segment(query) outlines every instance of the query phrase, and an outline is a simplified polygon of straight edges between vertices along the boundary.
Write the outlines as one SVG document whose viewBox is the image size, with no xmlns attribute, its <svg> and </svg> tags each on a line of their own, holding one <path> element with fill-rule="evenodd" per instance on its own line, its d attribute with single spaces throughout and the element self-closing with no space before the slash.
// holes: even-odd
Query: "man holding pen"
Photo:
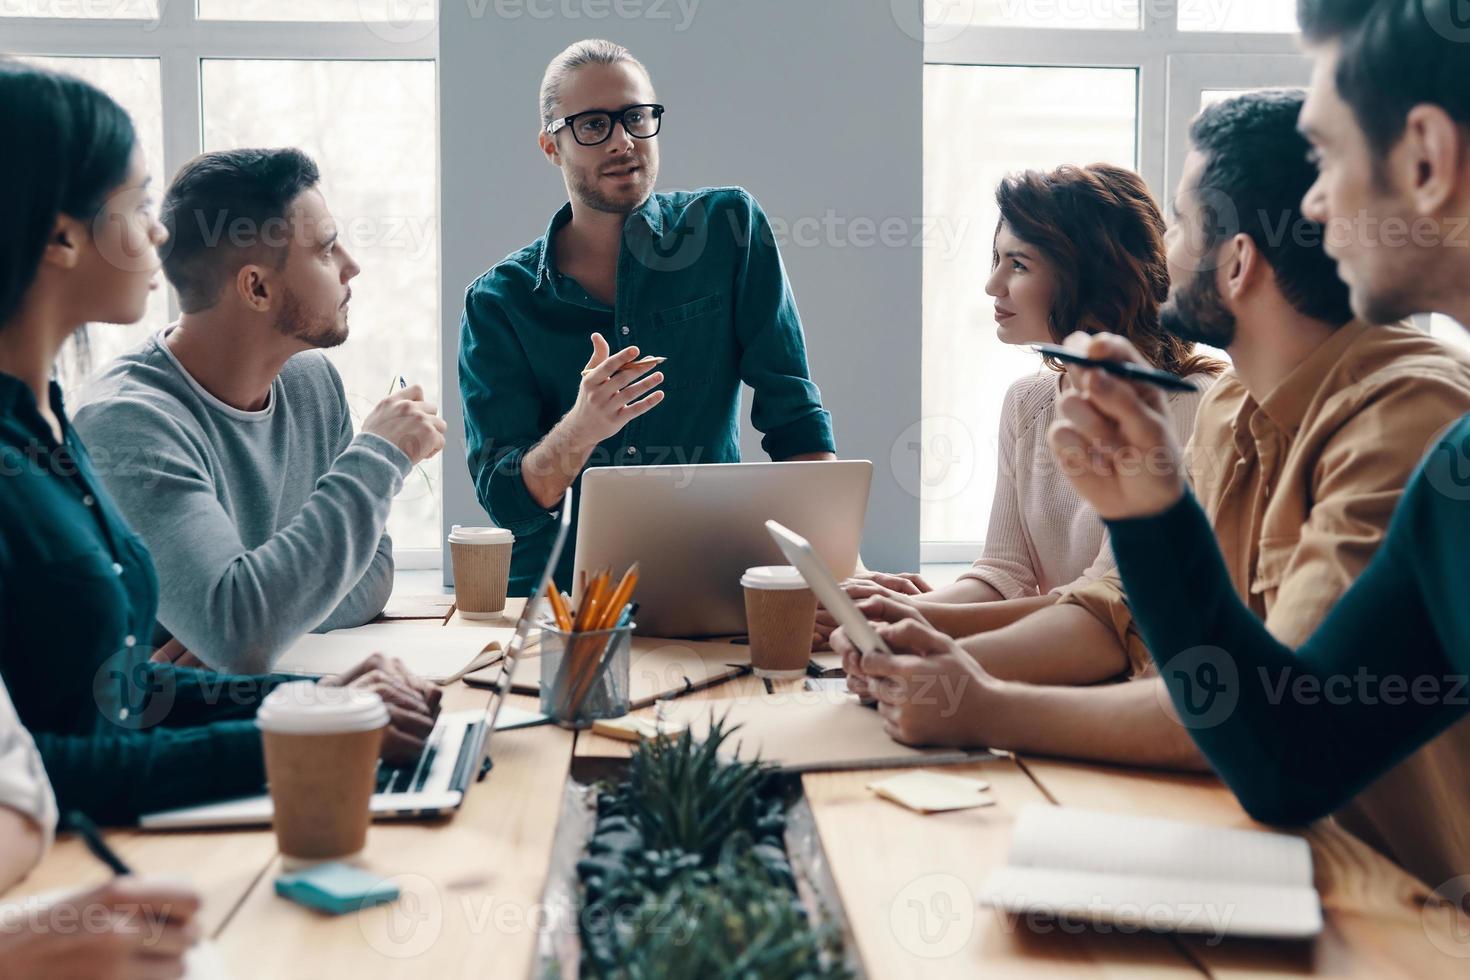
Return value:
<svg viewBox="0 0 1470 980">
<path fill-rule="evenodd" d="M 753 198 L 738 187 L 654 194 L 659 162 L 657 137 L 663 116 L 646 69 L 625 49 L 606 41 L 581 41 L 553 59 L 540 86 L 541 151 L 562 172 L 570 200 L 553 218 L 545 235 L 497 264 L 468 288 L 461 329 L 460 372 L 470 470 L 479 500 L 495 522 L 517 535 L 511 570 L 511 592 L 528 594 L 548 555 L 558 504 L 588 466 L 738 462 L 740 384 L 754 388 L 753 424 L 764 433 L 763 448 L 775 460 L 835 459 L 830 418 L 809 375 L 800 318 L 765 216 Z M 568 590 L 575 558 L 568 548 L 556 573 L 557 584 Z"/>
<path fill-rule="evenodd" d="M 172 638 L 158 656 L 237 673 L 264 673 L 306 631 L 359 626 L 375 618 L 387 602 L 394 579 L 392 543 L 385 531 L 391 503 L 413 466 L 442 449 L 444 422 L 417 386 L 399 385 L 370 412 L 355 433 L 341 379 L 323 351 L 347 342 L 352 281 L 361 270 L 340 240 L 313 161 L 297 149 L 225 150 L 202 155 L 181 168 L 165 196 L 162 219 L 171 236 L 162 269 L 180 297 L 181 320 L 100 372 L 75 418 L 76 428 L 95 447 L 106 486 L 156 559 L 160 581 L 158 620 Z"/>
</svg>

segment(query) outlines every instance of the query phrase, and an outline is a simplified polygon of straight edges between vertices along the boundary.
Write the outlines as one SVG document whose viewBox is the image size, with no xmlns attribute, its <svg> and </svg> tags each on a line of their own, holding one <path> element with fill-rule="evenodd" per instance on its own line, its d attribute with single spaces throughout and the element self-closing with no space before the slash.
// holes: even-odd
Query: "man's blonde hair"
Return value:
<svg viewBox="0 0 1470 980">
<path fill-rule="evenodd" d="M 569 77 L 579 68 L 589 65 L 612 65 L 628 63 L 636 66 L 648 77 L 648 70 L 628 49 L 611 41 L 600 39 L 584 39 L 569 46 L 552 59 L 544 73 L 539 92 L 541 125 L 543 129 L 555 118 L 555 109 L 560 100 L 562 88 Z"/>
</svg>

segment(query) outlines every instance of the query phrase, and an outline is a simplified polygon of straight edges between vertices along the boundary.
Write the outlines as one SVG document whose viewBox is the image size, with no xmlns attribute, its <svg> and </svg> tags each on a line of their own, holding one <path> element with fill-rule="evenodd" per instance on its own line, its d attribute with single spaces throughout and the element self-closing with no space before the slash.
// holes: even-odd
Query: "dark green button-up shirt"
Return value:
<svg viewBox="0 0 1470 980">
<path fill-rule="evenodd" d="M 260 737 L 252 719 L 261 698 L 279 678 L 243 678 L 149 663 L 159 587 L 148 551 L 127 526 L 99 480 L 91 458 L 67 420 L 59 388 L 52 384 L 49 402 L 65 433 L 59 444 L 38 410 L 30 388 L 10 375 L 0 374 L 0 669 L 21 720 L 32 733 L 63 811 L 75 808 L 108 823 L 132 822 L 142 813 L 258 791 L 265 781 Z M 105 459 L 106 464 L 143 472 L 135 461 Z"/>
<path fill-rule="evenodd" d="M 666 356 L 663 402 L 596 448 L 587 466 L 662 465 L 739 462 L 740 383 L 753 388 L 752 422 L 764 435 L 762 448 L 774 459 L 835 450 L 830 418 L 810 377 L 800 317 L 769 225 L 757 202 L 740 187 L 654 194 L 626 220 L 616 275 L 616 306 L 593 299 L 575 280 L 559 274 L 554 255 L 555 234 L 572 218 L 569 203 L 556 214 L 543 237 L 498 263 L 469 287 L 461 325 L 459 370 L 470 471 L 481 503 L 494 521 L 516 534 L 511 577 L 512 593 L 529 594 L 544 566 L 555 528 L 554 515 L 532 499 L 520 472 L 523 458 L 574 405 L 593 332 L 602 332 L 613 352 L 634 344 L 647 356 Z M 555 576 L 560 587 L 570 589 L 574 557 L 568 547 Z"/>
</svg>

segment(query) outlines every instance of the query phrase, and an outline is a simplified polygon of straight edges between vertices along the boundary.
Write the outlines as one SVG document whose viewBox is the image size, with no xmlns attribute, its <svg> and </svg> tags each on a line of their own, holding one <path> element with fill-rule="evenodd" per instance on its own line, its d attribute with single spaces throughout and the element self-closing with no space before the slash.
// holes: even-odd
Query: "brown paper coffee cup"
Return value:
<svg viewBox="0 0 1470 980">
<path fill-rule="evenodd" d="M 371 818 L 370 803 L 376 784 L 376 769 L 386 728 L 339 734 L 301 734 L 263 733 L 267 778 L 274 808 L 273 824 L 282 856 L 309 860 L 327 860 L 353 856 L 363 850 Z"/>
<path fill-rule="evenodd" d="M 488 619 L 500 614 L 505 609 L 514 537 L 508 530 L 497 528 L 475 528 L 455 527 L 449 536 L 457 610 L 466 619 Z"/>
<path fill-rule="evenodd" d="M 377 766 L 389 720 L 388 710 L 377 693 L 349 688 L 324 686 L 309 680 L 279 685 L 263 702 L 256 719 L 261 731 L 267 780 L 274 811 L 273 824 L 283 858 L 296 861 L 319 861 L 349 858 L 363 850 L 371 817 L 370 803 L 376 784 Z"/>
<path fill-rule="evenodd" d="M 810 659 L 817 606 L 816 598 L 795 569 L 784 565 L 749 569 L 741 579 L 744 592 L 752 665 L 758 676 L 776 679 L 792 679 L 804 676 Z"/>
</svg>

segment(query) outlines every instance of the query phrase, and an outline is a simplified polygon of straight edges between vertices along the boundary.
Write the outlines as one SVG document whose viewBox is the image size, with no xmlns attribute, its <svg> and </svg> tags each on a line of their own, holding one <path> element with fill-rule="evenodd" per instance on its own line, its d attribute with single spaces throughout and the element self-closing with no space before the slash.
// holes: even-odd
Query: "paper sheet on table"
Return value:
<svg viewBox="0 0 1470 980">
<path fill-rule="evenodd" d="M 442 683 L 471 670 L 496 662 L 515 630 L 504 628 L 464 628 L 438 625 L 372 624 L 366 626 L 303 636 L 278 659 L 273 669 L 278 672 L 322 676 L 345 672 L 375 652 L 402 659 L 412 671 L 427 679 Z"/>
<path fill-rule="evenodd" d="M 724 729 L 740 726 L 723 744 L 721 755 L 748 760 L 758 757 L 785 770 L 801 771 L 931 765 L 966 761 L 989 754 L 942 749 L 918 749 L 900 744 L 887 735 L 878 711 L 860 704 L 855 697 L 836 692 L 803 690 L 745 698 L 672 702 L 664 707 L 662 717 L 670 722 L 686 724 L 696 739 L 706 738 L 713 720 L 724 719 Z"/>
</svg>

